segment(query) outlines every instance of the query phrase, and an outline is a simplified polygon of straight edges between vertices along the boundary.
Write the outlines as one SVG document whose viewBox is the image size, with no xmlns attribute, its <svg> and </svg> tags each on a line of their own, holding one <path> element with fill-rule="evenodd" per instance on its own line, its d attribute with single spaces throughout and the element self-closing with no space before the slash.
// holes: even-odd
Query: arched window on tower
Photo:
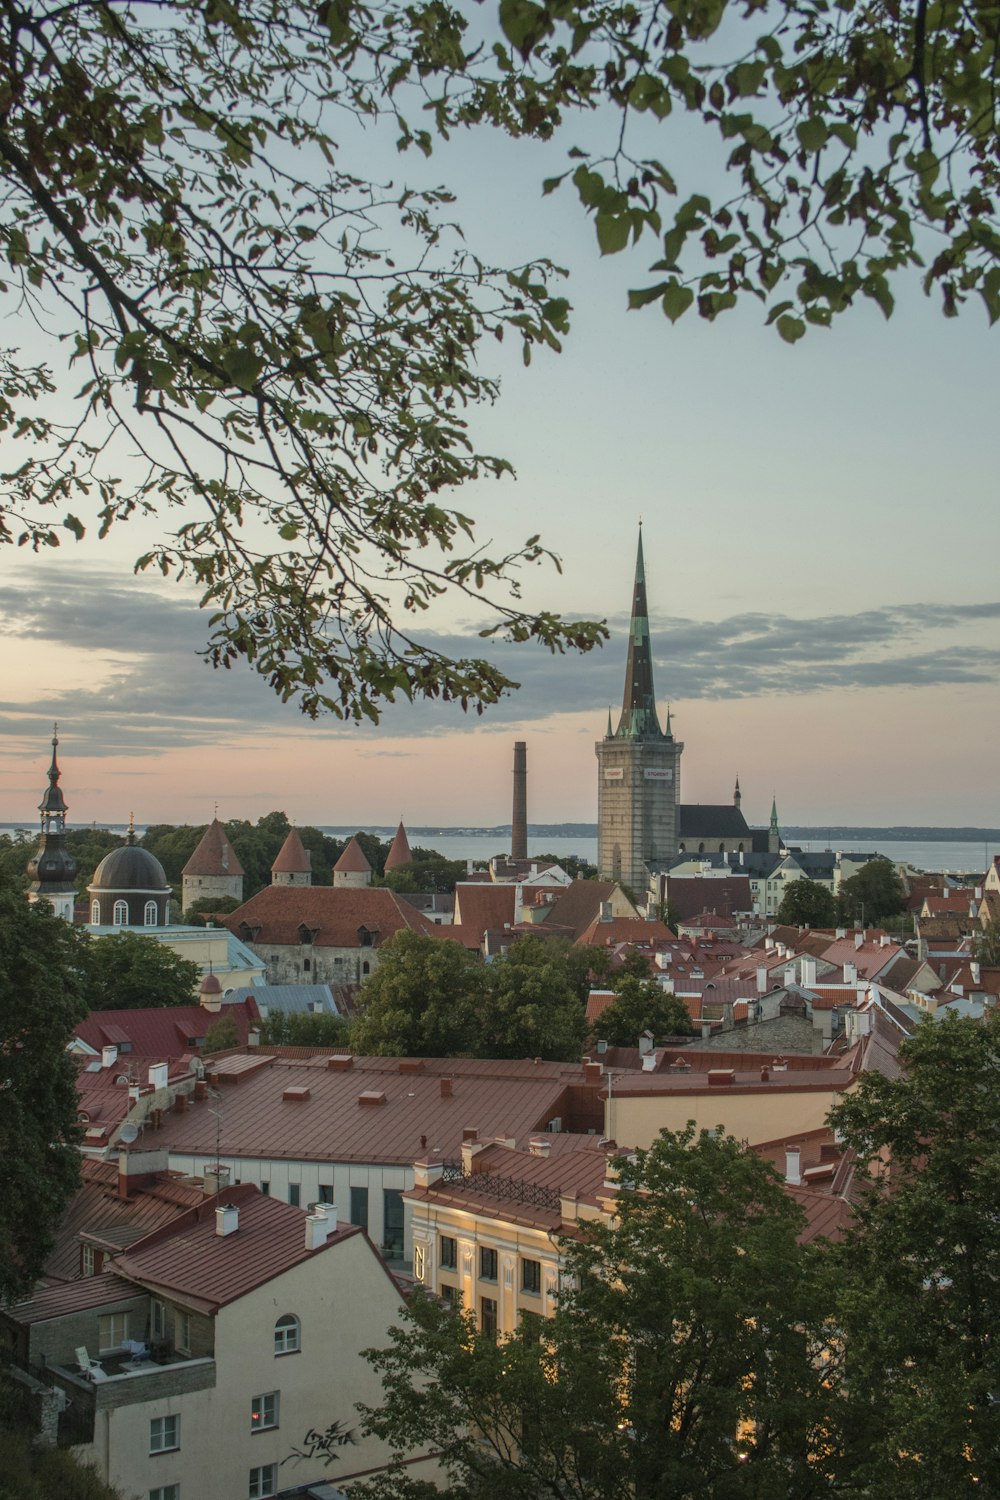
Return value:
<svg viewBox="0 0 1000 1500">
<path fill-rule="evenodd" d="M 702 855 L 705 851 L 705 846 L 704 842 L 700 842 L 698 848 L 698 852 Z"/>
<path fill-rule="evenodd" d="M 724 842 L 720 842 L 718 850 L 719 854 L 725 853 L 725 846 Z"/>
<path fill-rule="evenodd" d="M 127 925 L 128 919 L 128 909 L 126 901 L 122 900 L 118 900 L 114 903 L 113 912 L 113 925 L 119 926 Z"/>
<path fill-rule="evenodd" d="M 144 925 L 148 927 L 156 926 L 158 917 L 157 905 L 155 901 L 151 900 L 145 903 L 144 914 Z"/>
<path fill-rule="evenodd" d="M 96 899 L 92 901 L 91 910 L 91 925 L 100 925 L 101 918 L 100 903 Z"/>
</svg>

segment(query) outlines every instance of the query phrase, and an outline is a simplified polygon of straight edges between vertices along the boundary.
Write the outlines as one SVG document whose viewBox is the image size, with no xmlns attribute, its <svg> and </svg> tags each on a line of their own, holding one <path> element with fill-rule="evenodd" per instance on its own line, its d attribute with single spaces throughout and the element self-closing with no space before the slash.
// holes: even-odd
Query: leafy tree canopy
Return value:
<svg viewBox="0 0 1000 1500">
<path fill-rule="evenodd" d="M 77 1098 L 75 1065 L 65 1049 L 75 1026 L 88 1013 L 79 971 L 80 940 L 70 926 L 54 916 L 47 902 L 29 905 L 19 884 L 0 876 L 0 1148 L 3 1160 L 0 1199 L 0 1302 L 27 1294 L 39 1276 L 63 1207 L 79 1181 L 79 1157 L 76 1145 Z"/>
<path fill-rule="evenodd" d="M 836 916 L 836 904 L 832 892 L 824 885 L 808 879 L 799 879 L 787 886 L 776 914 L 776 920 L 781 923 L 798 926 L 829 927 L 834 924 Z"/>
<path fill-rule="evenodd" d="M 487 967 L 486 992 L 480 1013 L 476 1045 L 479 1057 L 518 1058 L 538 1056 L 548 1060 L 579 1060 L 586 1030 L 585 1012 L 571 978 L 564 951 L 545 937 L 525 936 L 513 943 L 504 956 L 494 959 Z"/>
<path fill-rule="evenodd" d="M 830 1400 L 818 1356 L 827 1343 L 811 1258 L 795 1242 L 802 1218 L 770 1168 L 732 1138 L 688 1129 L 661 1139 L 626 1166 L 631 1187 L 620 1192 L 618 1218 L 609 1225 L 587 1222 L 580 1240 L 563 1242 L 567 1273 L 555 1316 L 541 1327 L 532 1319 L 499 1344 L 477 1329 L 471 1312 L 457 1313 L 420 1294 L 412 1298 L 388 1348 L 368 1355 L 385 1382 L 386 1404 L 364 1418 L 372 1431 L 402 1451 L 434 1449 L 441 1453 L 448 1493 L 462 1500 L 549 1496 L 554 1500 L 630 1500 L 636 1496 L 807 1497 L 829 1494 L 819 1440 Z M 405 1468 L 370 1483 L 369 1495 L 419 1500 L 436 1493 L 429 1484 L 408 1478 Z"/>
<path fill-rule="evenodd" d="M 993 321 L 1000 315 L 996 0 L 821 5 L 809 0 L 718 0 L 680 7 L 657 0 L 500 0 L 495 15 L 468 5 L 400 6 L 168 0 L 157 7 L 27 4 L 3 21 L 0 157 L 7 211 L 0 234 L 10 304 L 32 319 L 35 338 L 63 342 L 76 404 L 46 347 L 35 358 L 3 353 L 0 424 L 24 452 L 11 460 L 1 538 L 44 548 L 96 525 L 102 535 L 134 514 L 182 509 L 180 521 L 137 564 L 193 580 L 210 615 L 207 656 L 217 666 L 244 659 L 307 712 L 371 718 L 396 695 L 442 697 L 482 709 L 511 683 L 483 657 L 445 658 L 413 625 L 445 593 L 493 606 L 488 633 L 588 649 L 604 628 L 519 607 L 517 570 L 546 556 L 538 536 L 490 556 L 473 540 L 471 519 L 453 504 L 454 487 L 510 468 L 471 443 L 468 413 L 498 390 L 480 358 L 485 343 L 509 335 L 531 352 L 560 346 L 570 310 L 546 261 L 497 269 L 475 255 L 445 221 L 449 190 L 380 187 L 331 135 L 335 120 L 385 121 L 402 148 L 430 154 L 438 137 L 483 124 L 544 141 L 581 113 L 602 109 L 606 136 L 541 185 L 548 193 L 567 183 L 591 218 L 602 255 L 642 241 L 650 268 L 629 303 L 713 320 L 749 297 L 789 343 L 866 297 L 891 314 L 896 280 L 914 272 L 952 315 L 976 293 Z M 692 133 L 706 137 L 717 158 L 691 181 Z"/>
<path fill-rule="evenodd" d="M 900 914 L 905 909 L 905 895 L 900 877 L 891 861 L 881 858 L 867 861 L 855 875 L 842 882 L 838 895 L 838 906 L 841 919 L 845 921 L 862 921 L 867 925 L 877 924 Z"/>
<path fill-rule="evenodd" d="M 67 377 L 45 357 L 1 356 L 0 424 L 25 450 L 11 461 L 1 538 L 41 548 L 96 526 L 102 536 L 132 515 L 184 509 L 179 524 L 138 559 L 138 566 L 193 580 L 211 617 L 207 656 L 218 667 L 243 659 L 307 712 L 374 718 L 386 698 L 440 697 L 483 708 L 511 683 L 483 658 L 449 659 L 420 639 L 413 623 L 441 594 L 463 595 L 492 610 L 491 634 L 587 649 L 604 630 L 519 608 L 516 571 L 546 556 L 537 537 L 493 557 L 473 542 L 471 522 L 449 500 L 455 485 L 509 471 L 507 461 L 476 450 L 468 435 L 467 410 L 494 398 L 497 384 L 480 370 L 479 346 L 509 333 L 525 348 L 558 347 L 569 313 L 546 262 L 495 270 L 471 253 L 444 220 L 448 190 L 412 191 L 373 183 L 329 133 L 347 112 L 363 122 L 398 116 L 394 93 L 403 88 L 419 111 L 428 85 L 466 72 L 460 17 L 379 6 L 372 12 L 273 0 L 243 0 L 235 5 L 173 0 L 156 8 L 28 5 L 3 21 L 1 163 L 6 211 L 0 239 L 9 300 L 64 345 L 77 402 L 68 414 L 55 398 Z M 397 118 L 396 130 L 426 149 L 429 135 Z"/>
<path fill-rule="evenodd" d="M 122 931 L 113 935 L 98 937 L 80 936 L 80 964 L 86 998 L 90 1009 L 122 1009 L 162 1007 L 191 1004 L 196 1001 L 200 972 L 198 964 L 181 957 L 163 943 L 138 932 Z"/>
<path fill-rule="evenodd" d="M 658 1043 L 667 1036 L 690 1035 L 693 1029 L 686 1006 L 675 995 L 665 992 L 659 981 L 628 976 L 615 984 L 616 998 L 604 1011 L 594 1027 L 594 1036 L 607 1040 L 612 1046 L 635 1047 L 641 1034 L 650 1030 Z"/>
<path fill-rule="evenodd" d="M 838 1322 L 844 1332 L 849 1461 L 862 1481 L 859 1492 L 883 1500 L 905 1494 L 923 1500 L 962 1493 L 1000 1493 L 1000 1446 L 997 1439 L 997 1393 L 1000 1389 L 1000 1251 L 996 1231 L 1000 1210 L 1000 1021 L 994 1013 L 981 1024 L 952 1014 L 939 1021 L 927 1018 L 900 1050 L 906 1069 L 898 1079 L 867 1071 L 833 1112 L 832 1121 L 874 1177 L 856 1205 L 857 1223 L 838 1254 L 840 1297 Z"/>
<path fill-rule="evenodd" d="M 271 1045 L 339 1047 L 353 1044 L 351 1040 L 352 1026 L 346 1018 L 338 1015 L 303 1013 L 287 1013 L 275 1011 L 260 1023 L 261 1044 Z"/>
<path fill-rule="evenodd" d="M 212 1023 L 207 1029 L 202 1051 L 207 1054 L 221 1051 L 239 1046 L 239 1038 L 235 1021 L 232 1016 L 223 1012 Z"/>
<path fill-rule="evenodd" d="M 470 1056 L 477 1033 L 476 1013 L 483 986 L 484 970 L 477 957 L 467 952 L 459 943 L 435 939 L 403 928 L 380 947 L 378 965 L 361 988 L 362 1009 L 353 1027 L 352 1044 L 359 1054 L 398 1056 Z"/>
<path fill-rule="evenodd" d="M 112 1488 L 102 1480 L 94 1466 L 84 1463 L 72 1452 L 60 1449 L 40 1449 L 33 1446 L 21 1423 L 3 1421 L 0 1412 L 0 1500 L 126 1500 L 120 1490 Z"/>
</svg>

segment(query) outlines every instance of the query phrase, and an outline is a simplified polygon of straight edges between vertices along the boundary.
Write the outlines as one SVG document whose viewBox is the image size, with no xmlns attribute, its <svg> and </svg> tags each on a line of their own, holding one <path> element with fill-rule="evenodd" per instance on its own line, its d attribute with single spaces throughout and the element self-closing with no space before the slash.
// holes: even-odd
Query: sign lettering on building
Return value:
<svg viewBox="0 0 1000 1500">
<path fill-rule="evenodd" d="M 605 769 L 603 778 L 607 781 L 620 781 L 624 779 L 624 767 Z"/>
<path fill-rule="evenodd" d="M 643 771 L 644 779 L 653 780 L 672 781 L 674 776 L 673 769 L 648 768 Z"/>
</svg>

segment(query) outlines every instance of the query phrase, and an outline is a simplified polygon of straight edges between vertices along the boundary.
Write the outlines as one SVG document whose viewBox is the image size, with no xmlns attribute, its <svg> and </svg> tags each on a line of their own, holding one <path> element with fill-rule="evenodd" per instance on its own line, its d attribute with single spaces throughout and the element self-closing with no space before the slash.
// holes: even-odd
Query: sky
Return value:
<svg viewBox="0 0 1000 1500">
<path fill-rule="evenodd" d="M 738 773 L 750 823 L 766 822 L 773 793 L 784 825 L 1000 824 L 996 771 L 1000 631 L 996 338 L 978 304 L 947 322 L 914 284 L 900 289 L 893 319 L 866 303 L 790 348 L 748 307 L 710 325 L 689 317 L 672 327 L 656 308 L 626 312 L 627 289 L 647 281 L 648 249 L 601 260 L 588 222 L 568 194 L 540 195 L 541 178 L 561 168 L 565 140 L 542 150 L 481 135 L 457 140 L 425 166 L 392 164 L 458 185 L 457 216 L 474 246 L 499 261 L 542 254 L 568 267 L 573 326 L 562 355 L 538 355 L 528 370 L 506 345 L 495 352 L 501 400 L 474 417 L 475 442 L 512 460 L 518 478 L 484 482 L 455 497 L 493 548 L 515 546 L 536 530 L 562 560 L 562 573 L 538 566 L 523 579 L 527 604 L 609 622 L 609 644 L 586 657 L 554 657 L 532 645 L 497 650 L 520 690 L 480 718 L 448 705 L 391 705 L 377 728 L 308 720 L 244 668 L 215 673 L 198 658 L 208 627 L 184 587 L 131 574 L 149 522 L 33 557 L 8 546 L 0 554 L 0 822 L 33 825 L 48 762 L 52 720 L 58 720 L 63 783 L 72 822 L 203 822 L 212 816 L 256 818 L 277 807 L 299 824 L 493 824 L 510 820 L 512 741 L 527 741 L 530 821 L 594 821 L 597 783 L 594 743 L 621 701 L 636 536 L 642 518 L 657 693 L 685 747 L 680 782 L 684 801 L 728 801 Z M 435 644 L 467 653 L 486 618 L 466 603 L 435 622 Z"/>
</svg>

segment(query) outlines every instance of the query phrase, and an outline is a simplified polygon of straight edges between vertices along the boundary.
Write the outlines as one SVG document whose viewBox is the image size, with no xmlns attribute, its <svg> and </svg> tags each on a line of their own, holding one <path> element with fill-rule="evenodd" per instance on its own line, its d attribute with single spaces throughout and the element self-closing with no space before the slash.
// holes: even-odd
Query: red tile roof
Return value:
<svg viewBox="0 0 1000 1500">
<path fill-rule="evenodd" d="M 600 916 L 602 903 L 611 900 L 615 889 L 615 883 L 611 881 L 592 881 L 575 879 L 559 893 L 545 925 L 568 929 L 576 941 Z"/>
<path fill-rule="evenodd" d="M 176 1059 L 198 1048 L 212 1025 L 223 1015 L 231 1017 L 236 1026 L 239 1046 L 247 1043 L 249 1031 L 260 1019 L 256 1002 L 249 998 L 224 1004 L 222 1011 L 214 1013 L 198 1004 L 138 1009 L 93 1011 L 74 1028 L 74 1035 L 100 1054 L 104 1046 L 131 1044 L 131 1051 L 120 1052 L 114 1072 L 128 1071 L 134 1054 L 153 1059 Z"/>
<path fill-rule="evenodd" d="M 387 873 L 393 870 L 404 867 L 412 862 L 412 857 L 405 829 L 401 820 L 399 825 L 386 860 L 384 869 Z"/>
<path fill-rule="evenodd" d="M 272 873 L 312 873 L 311 855 L 304 847 L 297 829 L 291 828 L 282 846 L 271 867 Z"/>
<path fill-rule="evenodd" d="M 490 929 L 503 929 L 514 924 L 516 914 L 515 909 L 516 888 L 514 884 L 497 883 L 488 885 L 476 883 L 460 882 L 455 885 L 455 903 L 454 924 L 476 937 L 476 946 L 481 940 L 482 934 Z"/>
<path fill-rule="evenodd" d="M 555 1231 L 563 1221 L 554 1197 L 562 1194 L 594 1201 L 606 1178 L 607 1151 L 598 1136 L 565 1135 L 546 1136 L 550 1149 L 546 1156 L 534 1154 L 523 1148 L 514 1149 L 495 1143 L 485 1147 L 472 1158 L 472 1175 L 456 1182 L 439 1182 L 426 1189 L 414 1188 L 405 1195 L 412 1200 L 432 1202 L 499 1219 Z M 549 1191 L 554 1196 L 547 1207 L 543 1201 L 522 1201 L 505 1185 L 519 1183 Z"/>
<path fill-rule="evenodd" d="M 352 836 L 333 867 L 335 871 L 359 873 L 367 873 L 371 871 L 371 866 L 356 838 Z"/>
<path fill-rule="evenodd" d="M 602 920 L 599 914 L 576 936 L 576 943 L 581 946 L 603 946 L 634 943 L 647 943 L 658 940 L 668 941 L 676 935 L 663 922 L 639 918 L 613 917 L 609 920 Z"/>
<path fill-rule="evenodd" d="M 374 937 L 374 947 L 402 928 L 438 936 L 442 931 L 424 918 L 418 911 L 387 888 L 359 888 L 320 886 L 302 887 L 272 886 L 262 890 L 223 920 L 231 932 L 259 947 L 274 944 L 298 945 L 301 941 L 300 927 L 304 927 L 314 934 L 313 940 L 317 946 L 358 948 L 362 929 Z"/>
<path fill-rule="evenodd" d="M 263 1194 L 248 1183 L 226 1188 L 217 1198 L 208 1198 L 170 1225 L 153 1232 L 115 1260 L 116 1269 L 125 1277 L 170 1293 L 199 1310 L 212 1313 L 316 1255 L 325 1254 L 362 1230 L 347 1224 L 315 1251 L 305 1248 L 305 1211 Z M 224 1236 L 216 1232 L 216 1206 L 235 1205 L 240 1213 L 237 1230 Z"/>
<path fill-rule="evenodd" d="M 753 901 L 749 878 L 744 876 L 708 877 L 668 875 L 665 894 L 668 902 L 680 921 L 684 921 L 704 908 L 708 903 L 718 914 L 753 911 Z"/>
<path fill-rule="evenodd" d="M 136 1286 L 118 1275 L 111 1272 L 37 1289 L 31 1297 L 11 1308 L 10 1314 L 19 1324 L 34 1324 L 65 1317 L 72 1313 L 106 1306 L 111 1307 L 133 1299 L 138 1295 Z"/>
<path fill-rule="evenodd" d="M 243 876 L 244 870 L 231 846 L 221 823 L 215 817 L 182 870 L 182 876 L 200 875 L 205 876 Z"/>
</svg>

